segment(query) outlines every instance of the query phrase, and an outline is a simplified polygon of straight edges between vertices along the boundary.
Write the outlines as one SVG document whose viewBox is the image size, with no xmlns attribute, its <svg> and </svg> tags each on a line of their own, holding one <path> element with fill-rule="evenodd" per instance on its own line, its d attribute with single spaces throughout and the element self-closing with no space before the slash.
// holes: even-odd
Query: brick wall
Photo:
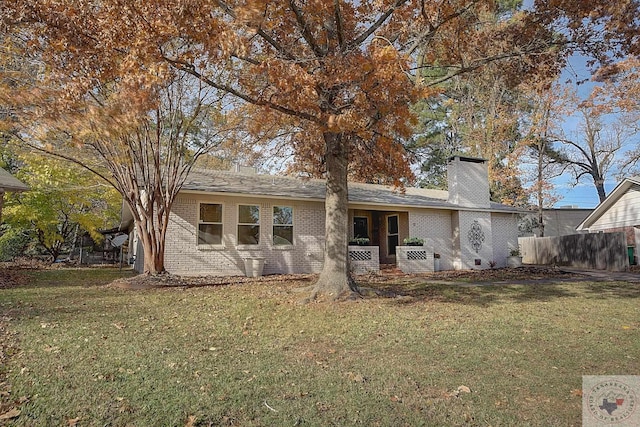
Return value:
<svg viewBox="0 0 640 427">
<path fill-rule="evenodd" d="M 493 245 L 493 238 L 491 216 L 490 212 L 463 211 L 459 211 L 457 229 L 459 245 L 458 249 L 459 257 L 456 261 L 454 268 L 459 269 L 483 269 L 491 267 L 489 262 L 494 260 Z M 477 242 L 476 248 L 472 243 Z M 476 264 L 476 260 L 479 260 L 480 264 Z"/>
<path fill-rule="evenodd" d="M 452 234 L 451 220 L 452 216 L 451 211 L 441 210 L 431 210 L 427 211 L 414 209 L 410 211 L 408 216 L 409 232 L 409 237 L 416 237 L 424 239 L 424 247 L 433 248 L 433 252 L 439 253 L 441 257 L 440 266 L 441 270 L 446 270 L 453 269 Z"/>
<path fill-rule="evenodd" d="M 455 157 L 448 163 L 447 168 L 449 201 L 462 207 L 487 208 L 490 206 L 490 197 L 488 177 L 488 170 L 486 161 L 461 157 Z"/>
<path fill-rule="evenodd" d="M 433 248 L 429 246 L 399 246 L 397 249 L 397 265 L 400 270 L 405 273 L 410 274 L 434 272 L 434 265 Z"/>
<path fill-rule="evenodd" d="M 229 275 L 244 275 L 244 257 L 265 257 L 264 274 L 275 274 L 319 272 L 323 264 L 324 232 L 324 203 L 304 202 L 288 203 L 268 199 L 233 197 L 217 197 L 205 195 L 183 195 L 178 197 L 173 207 L 167 236 L 166 255 L 166 267 L 169 272 L 184 275 L 192 274 Z M 198 203 L 221 203 L 223 207 L 223 244 L 219 246 L 197 246 Z M 260 236 L 258 245 L 247 245 L 237 246 L 237 233 L 238 205 L 258 205 L 260 209 Z M 293 226 L 294 242 L 293 246 L 283 246 L 273 245 L 273 205 L 280 206 L 291 206 L 293 210 Z"/>
<path fill-rule="evenodd" d="M 491 213 L 492 231 L 493 235 L 492 239 L 493 245 L 493 259 L 496 263 L 496 267 L 506 267 L 506 259 L 510 254 L 510 250 L 518 248 L 518 231 L 517 218 L 515 214 L 507 214 Z"/>
</svg>

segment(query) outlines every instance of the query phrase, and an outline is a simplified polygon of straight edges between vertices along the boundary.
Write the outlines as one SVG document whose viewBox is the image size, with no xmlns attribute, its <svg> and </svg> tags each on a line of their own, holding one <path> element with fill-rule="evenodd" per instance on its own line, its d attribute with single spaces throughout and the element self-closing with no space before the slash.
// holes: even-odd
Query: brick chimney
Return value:
<svg viewBox="0 0 640 427">
<path fill-rule="evenodd" d="M 488 177 L 488 168 L 487 161 L 483 159 L 458 156 L 454 156 L 449 159 L 447 168 L 448 186 L 448 201 L 463 207 L 486 208 L 490 207 L 490 197 Z"/>
</svg>

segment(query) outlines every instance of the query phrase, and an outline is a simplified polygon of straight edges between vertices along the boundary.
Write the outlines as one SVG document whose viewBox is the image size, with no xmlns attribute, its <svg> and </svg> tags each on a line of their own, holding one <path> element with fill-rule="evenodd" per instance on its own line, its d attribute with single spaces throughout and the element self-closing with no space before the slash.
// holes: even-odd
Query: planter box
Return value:
<svg viewBox="0 0 640 427">
<path fill-rule="evenodd" d="M 514 268 L 521 267 L 523 263 L 522 262 L 522 257 L 520 256 L 508 256 L 506 262 L 507 267 L 512 268 Z"/>
<path fill-rule="evenodd" d="M 248 277 L 258 277 L 262 276 L 265 262 L 265 257 L 248 257 L 243 259 L 245 267 L 245 275 Z"/>
<path fill-rule="evenodd" d="M 433 250 L 425 246 L 396 246 L 397 267 L 403 272 L 408 274 L 434 272 L 434 261 Z"/>
<path fill-rule="evenodd" d="M 361 246 L 359 245 L 355 246 L 349 245 L 348 249 L 349 253 L 349 259 L 351 272 L 354 274 L 365 274 L 371 272 L 377 272 L 380 270 L 379 257 L 379 246 Z"/>
</svg>

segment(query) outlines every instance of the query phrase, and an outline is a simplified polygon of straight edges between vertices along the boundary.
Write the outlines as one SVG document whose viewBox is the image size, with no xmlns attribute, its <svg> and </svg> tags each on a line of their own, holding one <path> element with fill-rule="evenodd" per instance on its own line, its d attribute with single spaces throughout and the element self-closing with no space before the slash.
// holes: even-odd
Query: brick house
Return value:
<svg viewBox="0 0 640 427">
<path fill-rule="evenodd" d="M 261 175 L 245 170 L 227 172 L 198 170 L 191 173 L 173 205 L 167 236 L 165 266 L 173 274 L 222 275 L 245 275 L 245 259 L 264 259 L 264 274 L 319 273 L 323 264 L 325 214 L 324 209 L 325 182 L 321 180 L 304 180 L 287 177 Z M 403 193 L 383 185 L 349 183 L 349 199 L 350 237 L 365 237 L 370 240 L 367 246 L 350 246 L 350 258 L 355 274 L 377 269 L 382 265 L 397 265 L 412 272 L 433 271 L 435 253 L 440 269 L 467 269 L 505 266 L 509 251 L 518 245 L 517 217 L 521 210 L 490 201 L 486 160 L 456 156 L 450 159 L 448 170 L 449 191 L 408 188 Z M 424 240 L 422 247 L 403 247 L 403 239 L 415 236 Z M 136 270 L 141 268 L 141 251 L 137 248 Z M 135 248 L 135 235 L 129 239 Z M 400 257 L 409 257 L 407 264 Z"/>
</svg>

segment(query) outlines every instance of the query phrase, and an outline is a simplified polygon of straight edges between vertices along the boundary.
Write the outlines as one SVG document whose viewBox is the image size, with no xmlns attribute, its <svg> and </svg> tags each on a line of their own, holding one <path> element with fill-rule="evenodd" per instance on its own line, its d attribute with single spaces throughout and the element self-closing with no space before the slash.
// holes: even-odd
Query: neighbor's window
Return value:
<svg viewBox="0 0 640 427">
<path fill-rule="evenodd" d="M 239 205 L 238 228 L 238 245 L 257 245 L 259 242 L 260 227 L 259 223 L 260 215 L 260 210 L 258 205 Z"/>
<path fill-rule="evenodd" d="M 222 245 L 222 205 L 218 204 L 200 203 L 199 208 L 198 239 L 198 244 Z"/>
<path fill-rule="evenodd" d="M 273 211 L 273 245 L 293 245 L 293 207 L 274 206 Z"/>
</svg>

